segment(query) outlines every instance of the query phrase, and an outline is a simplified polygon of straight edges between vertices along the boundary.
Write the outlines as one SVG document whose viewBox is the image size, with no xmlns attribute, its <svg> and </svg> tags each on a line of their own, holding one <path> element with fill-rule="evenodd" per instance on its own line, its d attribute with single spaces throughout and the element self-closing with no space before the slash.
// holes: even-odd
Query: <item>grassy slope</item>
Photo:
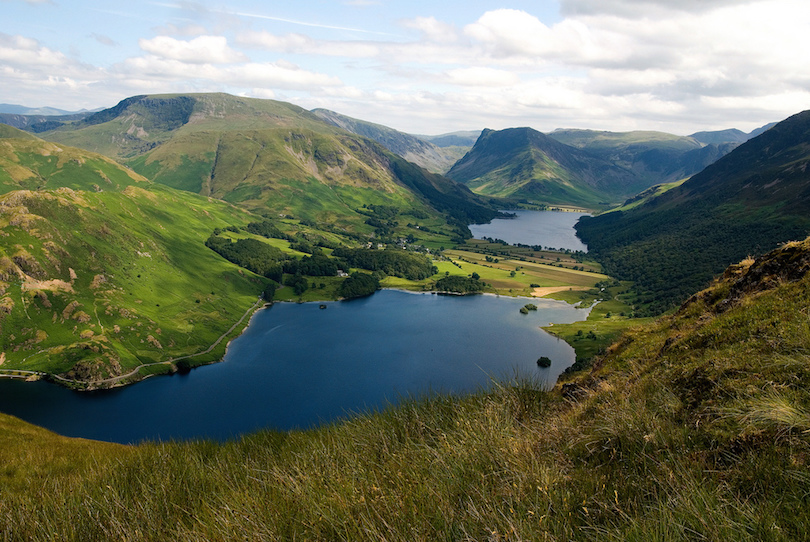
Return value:
<svg viewBox="0 0 810 542">
<path fill-rule="evenodd" d="M 125 373 L 138 365 L 200 352 L 216 341 L 255 302 L 265 280 L 241 270 L 219 257 L 203 244 L 214 228 L 245 224 L 253 218 L 250 214 L 223 203 L 153 185 L 146 189 L 131 187 L 121 192 L 75 192 L 68 189 L 39 192 L 16 191 L 0 199 L 0 224 L 4 235 L 0 249 L 0 287 L 2 307 L 2 349 L 5 359 L 2 369 L 41 370 L 87 380 Z M 212 361 L 223 353 L 224 344 L 208 356 L 194 361 Z"/>
<path fill-rule="evenodd" d="M 139 183 L 147 184 L 145 178 L 123 167 L 106 157 L 79 149 L 62 145 L 46 142 L 29 134 L 0 124 L 0 193 L 23 189 L 31 190 L 50 189 L 65 187 L 77 190 L 120 190 Z"/>
<path fill-rule="evenodd" d="M 805 311 L 810 302 L 810 277 L 797 278 L 763 262 L 755 263 L 745 279 L 750 262 L 728 273 L 726 280 L 700 296 L 675 315 L 628 333 L 593 371 L 548 394 L 523 381 L 462 398 L 437 397 L 309 432 L 259 433 L 230 443 L 148 444 L 122 450 L 101 444 L 91 448 L 95 461 L 71 454 L 75 442 L 59 438 L 48 461 L 65 465 L 60 471 L 37 477 L 43 459 L 36 454 L 52 436 L 32 430 L 30 439 L 15 438 L 19 423 L 4 416 L 3 451 L 13 462 L 0 478 L 0 529 L 10 540 L 47 537 L 69 540 L 248 539 L 459 540 L 798 540 L 810 530 L 807 495 L 810 490 L 810 338 Z M 810 241 L 791 254 L 771 260 L 810 262 Z"/>
</svg>

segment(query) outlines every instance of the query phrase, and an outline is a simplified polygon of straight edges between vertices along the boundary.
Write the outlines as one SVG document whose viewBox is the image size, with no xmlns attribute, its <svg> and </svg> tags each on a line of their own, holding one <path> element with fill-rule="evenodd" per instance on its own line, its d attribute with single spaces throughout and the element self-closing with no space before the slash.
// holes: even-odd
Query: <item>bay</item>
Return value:
<svg viewBox="0 0 810 542">
<path fill-rule="evenodd" d="M 505 219 L 493 219 L 489 224 L 470 225 L 469 228 L 474 238 L 481 239 L 488 237 L 494 239 L 500 239 L 510 244 L 523 244 L 531 246 L 539 246 L 557 249 L 587 252 L 587 247 L 576 235 L 574 226 L 581 216 L 591 216 L 585 213 L 553 211 L 510 210 L 505 212 L 513 213 L 517 217 Z"/>
<path fill-rule="evenodd" d="M 467 393 L 488 387 L 495 380 L 507 380 L 518 374 L 552 385 L 562 371 L 573 363 L 575 356 L 572 347 L 538 328 L 542 325 L 573 322 L 586 318 L 588 312 L 554 300 L 500 297 L 491 295 L 445 296 L 386 290 L 364 299 L 327 303 L 323 310 L 318 303 L 295 304 L 280 303 L 256 313 L 245 333 L 231 343 L 223 362 L 195 369 L 188 374 L 153 378 L 130 387 L 89 393 L 74 392 L 46 382 L 28 383 L 0 379 L 0 410 L 63 435 L 126 443 L 154 440 L 210 438 L 224 440 L 263 428 L 283 430 L 312 427 L 357 413 L 386 407 L 406 397 L 417 397 L 431 393 Z M 535 364 L 540 355 L 552 358 L 552 367 L 543 370 Z M 523 316 L 518 309 L 530 301 L 540 310 Z"/>
</svg>

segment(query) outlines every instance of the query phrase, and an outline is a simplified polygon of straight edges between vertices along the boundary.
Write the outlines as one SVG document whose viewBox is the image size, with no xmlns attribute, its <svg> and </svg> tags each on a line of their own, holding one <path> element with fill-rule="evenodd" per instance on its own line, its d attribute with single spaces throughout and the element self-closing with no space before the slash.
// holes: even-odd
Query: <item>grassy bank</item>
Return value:
<svg viewBox="0 0 810 542">
<path fill-rule="evenodd" d="M 306 432 L 262 432 L 223 444 L 207 442 L 150 444 L 125 447 L 60 438 L 1 415 L 0 538 L 7 540 L 49 539 L 70 540 L 256 540 L 799 540 L 810 531 L 810 475 L 810 334 L 806 312 L 810 302 L 810 277 L 788 283 L 771 274 L 752 285 L 738 280 L 745 272 L 738 268 L 729 278 L 672 316 L 628 332 L 590 372 L 553 391 L 544 393 L 533 382 L 517 381 L 461 398 L 439 396 Z"/>
</svg>

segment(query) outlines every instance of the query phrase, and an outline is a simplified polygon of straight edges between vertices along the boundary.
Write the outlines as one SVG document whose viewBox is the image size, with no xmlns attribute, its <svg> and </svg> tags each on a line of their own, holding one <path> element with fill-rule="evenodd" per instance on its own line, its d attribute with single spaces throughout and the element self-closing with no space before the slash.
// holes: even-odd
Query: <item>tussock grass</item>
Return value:
<svg viewBox="0 0 810 542">
<path fill-rule="evenodd" d="M 722 312 L 714 310 L 723 296 L 704 295 L 675 315 L 628 332 L 590 371 L 549 392 L 537 383 L 518 378 L 465 397 L 435 396 L 349 419 L 315 430 L 285 433 L 261 432 L 228 442 L 147 443 L 131 448 L 64 439 L 0 418 L 7 430 L 0 433 L 5 472 L 0 471 L 0 540 L 645 540 L 800 540 L 810 531 L 810 432 L 810 342 L 804 333 L 810 301 L 810 278 L 765 291 Z"/>
</svg>

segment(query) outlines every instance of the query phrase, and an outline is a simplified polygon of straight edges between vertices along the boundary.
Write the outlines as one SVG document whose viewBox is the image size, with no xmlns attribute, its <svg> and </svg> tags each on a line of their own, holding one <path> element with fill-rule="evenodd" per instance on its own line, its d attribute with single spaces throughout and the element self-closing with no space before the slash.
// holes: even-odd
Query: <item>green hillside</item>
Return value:
<svg viewBox="0 0 810 542">
<path fill-rule="evenodd" d="M 627 333 L 588 374 L 575 375 L 549 393 L 530 381 L 503 383 L 486 392 L 458 398 L 438 396 L 315 430 L 286 433 L 261 432 L 230 442 L 157 443 L 126 447 L 62 438 L 0 414 L 0 530 L 7 540 L 51 539 L 68 540 L 632 540 L 792 541 L 804 539 L 810 530 L 810 475 L 810 347 L 806 311 L 810 301 L 810 240 L 729 269 L 722 280 L 690 301 L 674 315 Z"/>
<path fill-rule="evenodd" d="M 0 194 L 19 189 L 35 190 L 65 187 L 77 190 L 101 191 L 106 190 L 121 190 L 129 186 L 148 182 L 145 178 L 101 155 L 74 148 L 47 142 L 28 133 L 0 123 Z"/>
<path fill-rule="evenodd" d="M 216 342 L 255 303 L 267 280 L 242 270 L 221 258 L 203 244 L 214 228 L 243 225 L 256 218 L 232 206 L 145 182 L 144 188 L 131 186 L 122 191 L 88 192 L 63 188 L 53 191 L 15 191 L 0 197 L 0 347 L 3 373 L 16 370 L 42 371 L 76 381 L 96 381 L 125 375 L 142 364 L 166 361 L 177 357 L 201 353 Z M 224 343 L 206 357 L 194 358 L 194 364 L 219 359 L 224 351 Z M 145 369 L 135 379 L 151 374 Z M 165 372 L 170 366 L 155 367 Z"/>
<path fill-rule="evenodd" d="M 268 216 L 291 215 L 330 227 L 366 231 L 362 225 L 366 219 L 356 210 L 364 204 L 389 205 L 400 209 L 435 216 L 444 212 L 456 223 L 481 215 L 483 222 L 495 215 L 489 204 L 456 183 L 401 164 L 402 160 L 376 143 L 326 123 L 314 114 L 288 103 L 236 97 L 224 94 L 194 94 L 189 95 L 137 96 L 125 100 L 114 107 L 42 135 L 47 139 L 77 146 L 117 158 L 148 178 L 172 187 L 228 201 Z M 407 181 L 399 175 L 404 168 L 409 171 Z"/>
<path fill-rule="evenodd" d="M 775 247 L 780 243 L 805 237 L 810 231 L 810 177 L 806 172 L 810 159 L 810 112 L 804 112 L 790 118 L 742 145 L 684 183 L 627 211 L 619 211 L 580 221 L 577 227 L 578 234 L 589 247 L 589 252 L 603 264 L 607 273 L 624 280 L 633 280 L 641 294 L 639 302 L 653 312 L 660 312 L 682 301 L 694 291 L 704 286 L 730 263 Z"/>
<path fill-rule="evenodd" d="M 457 162 L 447 174 L 449 178 L 462 182 L 478 193 L 512 199 L 524 199 L 537 203 L 580 206 L 593 209 L 604 207 L 635 193 L 642 184 L 631 171 L 616 166 L 607 161 L 570 146 L 561 143 L 530 128 L 514 128 L 500 131 L 484 130 L 472 150 L 463 158 Z"/>
</svg>

